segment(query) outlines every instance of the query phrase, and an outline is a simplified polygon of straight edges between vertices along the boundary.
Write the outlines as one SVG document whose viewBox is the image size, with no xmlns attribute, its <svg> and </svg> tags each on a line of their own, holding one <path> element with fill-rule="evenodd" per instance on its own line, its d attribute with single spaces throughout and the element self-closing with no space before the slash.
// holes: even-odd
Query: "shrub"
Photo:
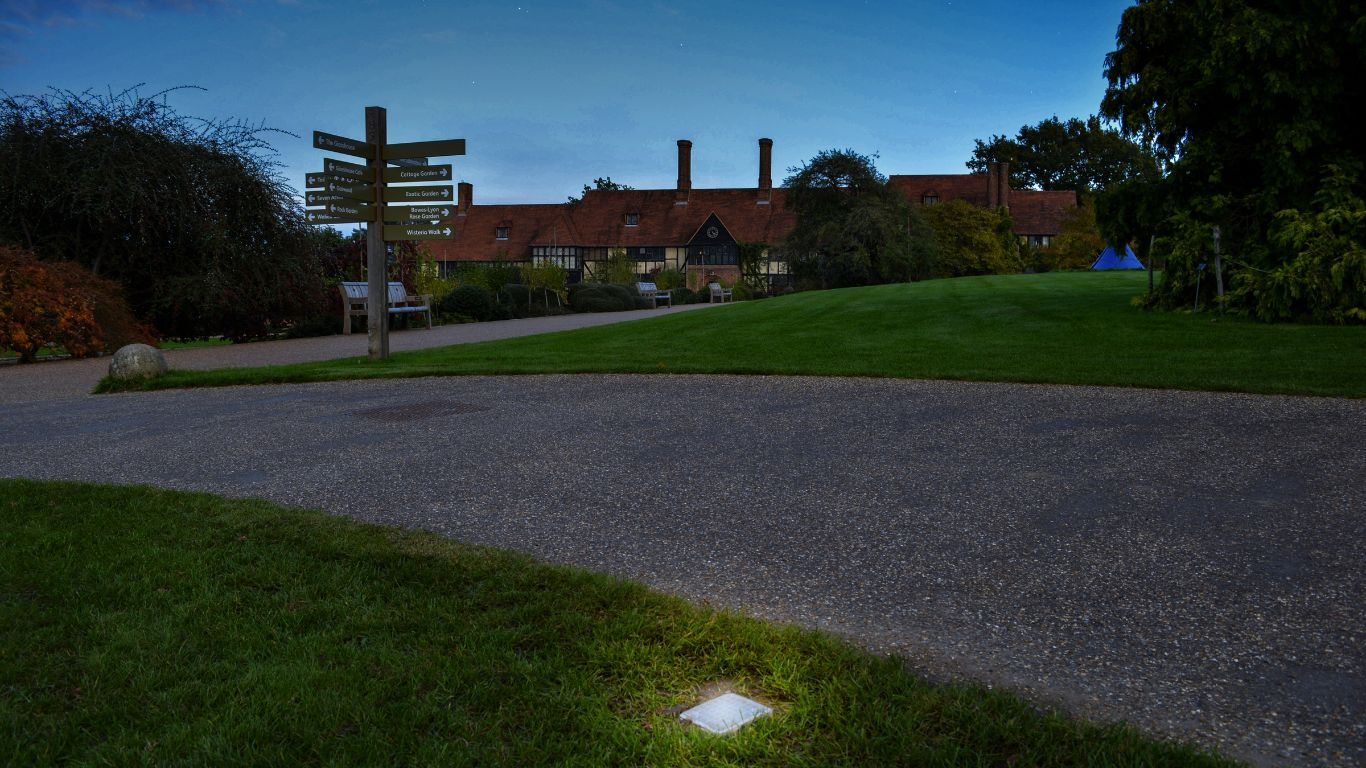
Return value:
<svg viewBox="0 0 1366 768">
<path fill-rule="evenodd" d="M 682 272 L 676 269 L 663 269 L 654 275 L 654 282 L 659 290 L 672 290 L 683 286 L 684 282 L 684 276 Z"/>
<path fill-rule="evenodd" d="M 96 355 L 114 345 L 136 342 L 152 343 L 155 339 L 147 328 L 136 322 L 117 284 L 98 277 L 77 263 L 69 261 L 42 262 L 29 251 L 11 247 L 0 247 L 0 347 L 18 353 L 21 362 L 33 361 L 40 350 L 49 345 L 61 345 L 72 355 L 78 357 Z"/>
<path fill-rule="evenodd" d="M 641 308 L 648 308 L 650 302 L 638 296 L 631 288 L 623 285 L 611 284 L 578 283 L 569 287 L 570 306 L 577 312 L 594 312 L 623 311 Z"/>
<path fill-rule="evenodd" d="M 671 303 L 674 306 L 695 303 L 697 294 L 693 291 L 685 287 L 677 287 L 670 291 L 672 299 Z"/>
<path fill-rule="evenodd" d="M 746 285 L 742 283 L 737 283 L 732 288 L 732 299 L 735 301 L 746 301 L 754 299 L 753 291 Z"/>
<path fill-rule="evenodd" d="M 438 306 L 438 312 L 443 316 L 465 316 L 477 321 L 485 321 L 493 318 L 495 305 L 493 293 L 481 286 L 467 284 L 452 290 Z"/>
<path fill-rule="evenodd" d="M 933 276 L 938 277 L 1010 273 L 1019 271 L 1018 257 L 1013 246 L 1014 238 L 1010 236 L 1010 248 L 1002 234 L 1009 235 L 1008 222 L 1000 211 L 982 209 L 961 200 L 951 200 L 923 209 L 922 215 L 932 230 L 937 244 L 936 260 L 933 266 Z"/>
</svg>

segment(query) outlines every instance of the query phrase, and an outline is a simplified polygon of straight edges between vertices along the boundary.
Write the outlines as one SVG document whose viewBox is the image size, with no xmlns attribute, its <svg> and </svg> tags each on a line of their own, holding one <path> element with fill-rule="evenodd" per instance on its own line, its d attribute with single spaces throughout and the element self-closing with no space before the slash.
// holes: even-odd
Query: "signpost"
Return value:
<svg viewBox="0 0 1366 768">
<path fill-rule="evenodd" d="M 436 223 L 450 218 L 454 211 L 450 205 L 387 206 L 392 202 L 450 203 L 454 194 L 451 184 L 440 185 L 388 187 L 390 183 L 449 181 L 454 173 L 450 164 L 430 165 L 427 156 L 465 155 L 465 139 L 456 139 L 388 144 L 386 109 L 367 106 L 364 141 L 314 130 L 313 147 L 366 160 L 364 165 L 326 157 L 323 171 L 305 174 L 307 205 L 323 207 L 305 212 L 309 224 L 368 223 L 367 238 L 367 316 L 369 359 L 385 360 L 389 353 L 387 307 L 381 297 L 387 296 L 386 263 L 386 241 L 455 239 L 452 225 Z"/>
</svg>

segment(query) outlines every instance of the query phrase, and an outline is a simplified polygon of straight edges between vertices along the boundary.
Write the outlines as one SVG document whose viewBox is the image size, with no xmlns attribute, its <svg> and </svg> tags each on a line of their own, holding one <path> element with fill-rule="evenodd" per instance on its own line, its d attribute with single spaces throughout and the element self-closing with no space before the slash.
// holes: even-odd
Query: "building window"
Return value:
<svg viewBox="0 0 1366 768">
<path fill-rule="evenodd" d="M 663 261 L 665 258 L 664 247 L 650 247 L 632 247 L 627 249 L 629 253 L 635 261 Z"/>
<path fill-rule="evenodd" d="M 694 246 L 689 249 L 687 261 L 689 265 L 738 265 L 738 247 L 733 244 L 711 246 Z"/>
<path fill-rule="evenodd" d="M 576 246 L 532 246 L 532 262 L 534 266 L 558 266 L 570 271 L 581 269 L 580 256 L 580 249 Z"/>
<path fill-rule="evenodd" d="M 495 231 L 495 238 L 499 240 L 505 240 L 509 239 L 510 231 L 510 227 L 506 226 L 498 226 Z"/>
<path fill-rule="evenodd" d="M 625 226 L 634 227 L 639 225 L 639 213 L 625 213 Z"/>
<path fill-rule="evenodd" d="M 1027 235 L 1020 238 L 1030 246 L 1036 248 L 1046 248 L 1051 246 L 1053 236 L 1049 235 Z"/>
<path fill-rule="evenodd" d="M 927 207 L 938 204 L 940 200 L 937 194 L 930 193 L 922 196 L 922 205 Z"/>
</svg>

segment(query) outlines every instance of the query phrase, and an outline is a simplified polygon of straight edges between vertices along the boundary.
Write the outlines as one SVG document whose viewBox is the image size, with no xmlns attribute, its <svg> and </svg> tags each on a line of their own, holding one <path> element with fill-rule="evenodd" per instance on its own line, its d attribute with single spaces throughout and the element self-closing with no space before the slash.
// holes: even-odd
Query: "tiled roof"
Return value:
<svg viewBox="0 0 1366 768">
<path fill-rule="evenodd" d="M 470 205 L 465 216 L 451 217 L 455 240 L 425 242 L 437 260 L 458 261 L 484 261 L 497 259 L 502 248 L 510 261 L 529 259 L 531 246 L 554 245 L 590 247 L 685 246 L 711 213 L 716 213 L 736 241 L 778 243 L 795 224 L 795 215 L 784 208 L 784 189 L 773 189 L 770 204 L 757 205 L 758 193 L 754 188 L 734 189 L 693 189 L 687 205 L 675 204 L 675 190 L 588 191 L 577 204 L 517 205 Z M 509 226 L 508 240 L 496 240 L 496 227 Z M 639 214 L 637 226 L 626 226 L 627 213 Z"/>
<path fill-rule="evenodd" d="M 424 243 L 438 260 L 456 261 L 527 260 L 532 246 L 553 245 L 589 247 L 681 246 L 687 243 L 713 212 L 737 241 L 779 243 L 795 225 L 795 214 L 784 207 L 785 189 L 773 188 L 769 205 L 757 205 L 758 191 L 754 188 L 692 189 L 687 206 L 675 204 L 675 190 L 590 190 L 575 204 L 531 204 L 469 205 L 466 214 L 449 219 L 456 239 Z M 1009 204 L 1016 234 L 1056 234 L 1076 198 L 1073 192 L 1010 191 Z M 958 198 L 982 207 L 987 203 L 987 174 L 946 174 L 942 175 L 893 175 L 889 181 L 917 204 L 925 193 L 936 193 L 942 202 Z M 496 228 L 509 227 L 508 240 L 496 240 Z M 637 226 L 626 226 L 627 213 L 639 215 Z"/>
<path fill-rule="evenodd" d="M 1061 226 L 1071 210 L 1076 206 L 1076 194 L 1072 191 L 1011 190 L 1009 201 L 1009 210 L 1013 223 L 1013 231 L 1019 235 L 1053 235 L 1060 232 Z"/>
<path fill-rule="evenodd" d="M 986 207 L 988 200 L 988 176 L 984 173 L 969 174 L 907 175 L 892 175 L 888 177 L 892 186 L 902 191 L 911 202 L 919 204 L 923 196 L 927 194 L 937 195 L 942 203 L 958 198 L 980 207 Z"/>
<path fill-rule="evenodd" d="M 566 206 L 562 204 L 505 204 L 501 205 L 471 205 L 464 216 L 454 216 L 444 223 L 452 226 L 455 240 L 427 241 L 423 243 L 438 261 L 528 260 L 531 245 L 579 245 L 572 221 L 566 215 Z M 496 239 L 497 228 L 508 226 L 508 240 Z"/>
</svg>

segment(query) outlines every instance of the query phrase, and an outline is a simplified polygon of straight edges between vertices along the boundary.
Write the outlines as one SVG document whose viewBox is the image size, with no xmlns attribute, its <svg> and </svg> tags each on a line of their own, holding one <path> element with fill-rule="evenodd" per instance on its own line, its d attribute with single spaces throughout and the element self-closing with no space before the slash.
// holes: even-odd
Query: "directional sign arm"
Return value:
<svg viewBox="0 0 1366 768">
<path fill-rule="evenodd" d="M 454 155 L 465 155 L 465 139 L 450 139 L 446 140 L 415 142 L 394 144 L 386 144 L 383 148 L 383 155 L 387 160 L 401 158 Z"/>
</svg>

